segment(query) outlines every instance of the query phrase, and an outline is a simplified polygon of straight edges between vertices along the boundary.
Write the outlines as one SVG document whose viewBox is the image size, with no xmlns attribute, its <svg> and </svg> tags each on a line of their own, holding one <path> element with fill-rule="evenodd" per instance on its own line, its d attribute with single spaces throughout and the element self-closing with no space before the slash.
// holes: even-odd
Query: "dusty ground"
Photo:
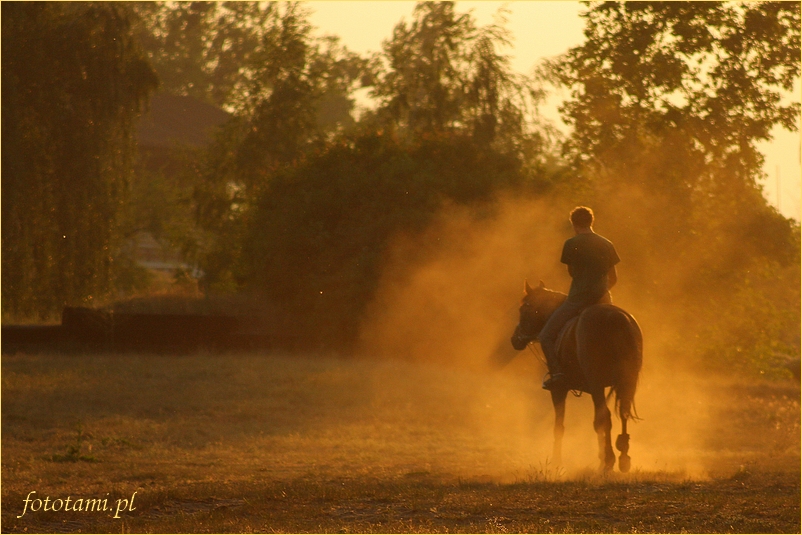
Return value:
<svg viewBox="0 0 802 535">
<path fill-rule="evenodd" d="M 630 474 L 597 475 L 596 442 L 591 426 L 591 403 L 587 397 L 569 399 L 563 468 L 550 465 L 552 407 L 539 386 L 540 371 L 531 355 L 523 355 L 499 372 L 419 363 L 262 355 L 165 357 L 136 355 L 77 356 L 59 355 L 15 355 L 2 357 L 2 532 L 593 532 L 800 532 L 800 392 L 798 383 L 725 380 L 646 366 L 636 403 L 643 420 L 630 427 L 633 470 Z M 24 509 L 26 496 L 51 499 L 50 508 L 67 500 L 104 500 L 108 511 Z"/>
</svg>

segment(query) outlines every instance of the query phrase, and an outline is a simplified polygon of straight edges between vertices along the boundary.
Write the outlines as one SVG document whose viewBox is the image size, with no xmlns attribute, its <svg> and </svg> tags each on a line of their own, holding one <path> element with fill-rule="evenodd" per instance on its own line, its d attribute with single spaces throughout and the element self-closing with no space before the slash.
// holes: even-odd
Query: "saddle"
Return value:
<svg viewBox="0 0 802 535">
<path fill-rule="evenodd" d="M 575 336 L 576 328 L 579 320 L 579 316 L 576 316 L 568 321 L 562 328 L 558 336 L 556 346 L 561 359 L 565 350 L 569 350 L 576 345 Z"/>
<path fill-rule="evenodd" d="M 561 330 L 558 336 L 556 345 L 557 349 L 557 356 L 568 381 L 570 389 L 582 390 L 585 386 L 585 380 L 578 359 L 576 343 L 576 329 L 580 318 L 584 310 L 580 314 L 568 321 Z M 613 304 L 609 291 L 595 303 L 588 306 L 607 304 Z"/>
</svg>

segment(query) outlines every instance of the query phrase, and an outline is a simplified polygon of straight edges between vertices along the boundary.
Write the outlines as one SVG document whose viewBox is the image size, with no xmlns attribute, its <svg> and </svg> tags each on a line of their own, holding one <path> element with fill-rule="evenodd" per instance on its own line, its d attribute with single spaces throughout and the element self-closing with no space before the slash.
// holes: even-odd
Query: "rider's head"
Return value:
<svg viewBox="0 0 802 535">
<path fill-rule="evenodd" d="M 590 208 L 582 206 L 578 206 L 571 211 L 570 216 L 570 220 L 573 226 L 578 229 L 588 229 L 592 226 L 594 219 L 593 211 Z"/>
</svg>

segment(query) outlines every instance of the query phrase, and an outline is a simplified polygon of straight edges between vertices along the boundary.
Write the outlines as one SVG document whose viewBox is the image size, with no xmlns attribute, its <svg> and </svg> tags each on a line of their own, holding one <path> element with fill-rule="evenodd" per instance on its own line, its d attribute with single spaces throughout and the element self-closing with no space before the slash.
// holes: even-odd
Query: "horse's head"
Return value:
<svg viewBox="0 0 802 535">
<path fill-rule="evenodd" d="M 532 288 L 527 281 L 525 285 L 525 292 L 519 310 L 519 323 L 516 327 L 511 339 L 513 347 L 517 350 L 524 350 L 530 341 L 535 340 L 546 321 L 555 308 L 554 304 L 556 292 L 547 289 L 541 280 L 537 288 Z"/>
</svg>

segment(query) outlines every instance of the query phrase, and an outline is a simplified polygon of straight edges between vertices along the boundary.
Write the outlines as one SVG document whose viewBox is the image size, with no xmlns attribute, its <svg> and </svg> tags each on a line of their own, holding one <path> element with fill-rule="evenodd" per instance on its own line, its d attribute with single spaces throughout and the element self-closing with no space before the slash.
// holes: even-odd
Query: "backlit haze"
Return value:
<svg viewBox="0 0 802 535">
<path fill-rule="evenodd" d="M 512 68 L 522 73 L 531 74 L 533 68 L 544 58 L 560 54 L 583 42 L 583 20 L 578 16 L 584 7 L 579 2 L 559 1 L 521 1 L 504 3 L 491 1 L 463 1 L 456 4 L 458 12 L 472 11 L 479 26 L 489 24 L 500 7 L 506 6 L 509 10 L 507 27 L 514 37 L 511 49 L 504 51 L 510 56 Z M 362 54 L 380 51 L 383 40 L 391 37 L 394 26 L 403 18 L 409 21 L 416 3 L 411 1 L 338 1 L 311 1 L 306 3 L 313 11 L 311 21 L 317 28 L 320 35 L 337 35 L 350 50 Z M 779 205 L 784 216 L 800 220 L 800 137 L 798 132 L 791 133 L 778 126 L 773 130 L 774 140 L 759 145 L 767 158 L 763 169 L 767 176 L 764 182 L 764 195 L 773 206 Z M 540 112 L 564 132 L 567 128 L 560 119 L 557 108 L 564 95 L 554 93 L 549 97 Z M 360 91 L 358 105 L 369 105 L 367 91 Z M 794 92 L 799 94 L 800 87 L 798 81 Z M 777 186 L 779 182 L 780 186 L 779 197 Z"/>
</svg>

